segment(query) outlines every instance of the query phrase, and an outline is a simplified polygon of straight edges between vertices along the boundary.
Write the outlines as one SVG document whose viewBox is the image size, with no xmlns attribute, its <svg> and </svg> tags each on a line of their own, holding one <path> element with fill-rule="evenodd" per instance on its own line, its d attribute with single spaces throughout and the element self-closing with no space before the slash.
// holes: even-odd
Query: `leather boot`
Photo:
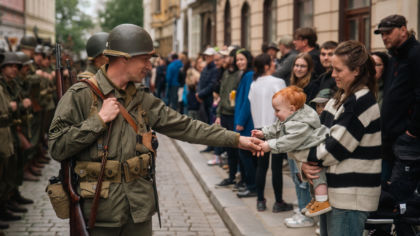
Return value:
<svg viewBox="0 0 420 236">
<path fill-rule="evenodd" d="M 20 213 L 26 213 L 28 210 L 27 209 L 20 206 L 14 201 L 12 200 L 10 200 L 6 202 L 6 209 L 10 210 L 11 212 Z"/>
<path fill-rule="evenodd" d="M 35 161 L 33 161 L 32 166 L 34 166 L 38 168 L 44 168 L 45 166 L 45 164 L 41 163 L 37 160 Z"/>
<path fill-rule="evenodd" d="M 8 210 L 6 208 L 3 204 L 1 207 L 0 205 L 0 220 L 3 221 L 16 221 L 21 219 L 21 216 L 19 216 L 15 215 Z"/>
<path fill-rule="evenodd" d="M 18 190 L 15 190 L 15 192 L 13 198 L 18 204 L 33 204 L 34 202 L 33 200 L 26 198 L 24 198 Z"/>
<path fill-rule="evenodd" d="M 23 177 L 25 181 L 32 181 L 36 182 L 40 180 L 40 179 L 32 174 L 29 170 L 29 168 L 26 168 L 24 171 L 24 175 Z"/>
<path fill-rule="evenodd" d="M 38 168 L 32 165 L 32 166 L 29 167 L 29 171 L 35 176 L 41 176 L 42 174 L 41 169 Z"/>
<path fill-rule="evenodd" d="M 0 230 L 7 229 L 9 228 L 9 224 L 1 222 L 0 223 Z M 0 231 L 0 236 L 1 236 L 2 231 L 1 233 Z"/>
</svg>

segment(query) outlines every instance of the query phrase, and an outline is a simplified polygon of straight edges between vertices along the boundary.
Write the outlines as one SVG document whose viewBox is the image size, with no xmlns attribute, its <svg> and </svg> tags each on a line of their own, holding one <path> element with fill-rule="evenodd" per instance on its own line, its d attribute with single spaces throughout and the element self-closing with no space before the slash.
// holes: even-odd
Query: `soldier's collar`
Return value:
<svg viewBox="0 0 420 236">
<path fill-rule="evenodd" d="M 101 89 L 105 96 L 106 96 L 110 93 L 115 90 L 114 94 L 116 98 L 125 98 L 126 94 L 130 96 L 132 96 L 136 93 L 136 89 L 134 83 L 130 82 L 127 85 L 126 89 L 124 90 L 123 90 L 113 83 L 108 77 L 106 73 L 107 68 L 107 64 L 101 67 L 101 69 L 97 72 L 101 74 L 99 77 L 98 83 Z M 102 78 L 106 78 L 104 79 L 102 81 Z"/>
</svg>

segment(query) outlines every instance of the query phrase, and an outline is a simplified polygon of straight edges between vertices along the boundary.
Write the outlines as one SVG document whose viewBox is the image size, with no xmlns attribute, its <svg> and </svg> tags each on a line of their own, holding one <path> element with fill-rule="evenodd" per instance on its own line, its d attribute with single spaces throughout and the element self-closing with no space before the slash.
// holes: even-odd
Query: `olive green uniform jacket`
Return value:
<svg viewBox="0 0 420 236">
<path fill-rule="evenodd" d="M 8 187 L 6 171 L 8 164 L 8 159 L 12 157 L 14 153 L 13 137 L 10 129 L 11 121 L 11 115 L 9 107 L 9 103 L 10 101 L 8 97 L 4 92 L 2 86 L 0 86 L 0 145 L 0 201 L 7 199 L 8 191 Z"/>
<path fill-rule="evenodd" d="M 83 72 L 78 74 L 77 77 L 78 80 L 91 77 L 92 76 L 96 74 L 98 70 L 98 68 L 96 68 L 93 64 L 93 62 L 89 62 L 87 66 L 85 71 Z"/>
<path fill-rule="evenodd" d="M 86 84 L 81 82 L 74 85 L 64 94 L 57 107 L 49 133 L 49 151 L 54 159 L 60 161 L 71 158 L 81 161 L 93 161 L 100 162 L 98 151 L 102 145 L 97 141 L 104 138 L 107 127 L 97 113 L 103 103 L 99 98 L 97 107 L 94 103 L 93 94 Z M 145 128 L 139 119 L 139 108 L 143 111 L 141 116 L 152 129 L 173 138 L 189 142 L 199 143 L 214 146 L 237 146 L 239 141 L 239 134 L 227 130 L 218 126 L 210 126 L 202 122 L 193 120 L 186 116 L 180 114 L 166 106 L 161 100 L 155 97 L 144 89 L 136 89 L 133 83 L 129 83 L 125 90 L 116 89 L 107 77 L 104 66 L 95 75 L 100 89 L 106 97 L 112 93 L 137 122 L 137 126 L 141 129 Z M 119 227 L 129 222 L 129 216 L 136 223 L 148 221 L 156 211 L 152 183 L 142 177 L 130 182 L 111 183 L 108 192 L 108 199 L 100 198 L 95 227 Z M 122 163 L 137 155 L 136 142 L 136 133 L 120 114 L 115 118 L 110 136 L 108 160 L 116 160 Z M 84 198 L 83 211 L 87 220 L 91 207 L 92 199 Z"/>
</svg>

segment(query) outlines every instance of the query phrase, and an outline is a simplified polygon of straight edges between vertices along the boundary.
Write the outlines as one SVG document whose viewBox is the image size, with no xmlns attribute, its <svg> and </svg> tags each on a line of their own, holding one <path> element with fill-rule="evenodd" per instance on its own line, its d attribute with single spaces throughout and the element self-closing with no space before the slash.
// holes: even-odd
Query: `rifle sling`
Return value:
<svg viewBox="0 0 420 236">
<path fill-rule="evenodd" d="M 124 119 L 126 120 L 137 134 L 138 128 L 134 120 L 129 114 L 127 110 L 119 103 L 118 103 L 120 110 L 120 112 Z M 84 82 L 89 85 L 89 86 L 94 93 L 103 100 L 107 99 L 106 98 L 104 95 L 96 85 L 89 79 L 83 79 L 79 81 L 81 81 Z"/>
</svg>

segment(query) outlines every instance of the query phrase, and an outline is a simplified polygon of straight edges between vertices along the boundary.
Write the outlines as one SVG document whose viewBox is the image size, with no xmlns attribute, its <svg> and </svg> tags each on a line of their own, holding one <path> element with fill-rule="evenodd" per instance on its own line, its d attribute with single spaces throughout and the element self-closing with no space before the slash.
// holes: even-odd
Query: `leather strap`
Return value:
<svg viewBox="0 0 420 236">
<path fill-rule="evenodd" d="M 127 111 L 124 106 L 122 106 L 118 101 L 119 109 L 120 107 L 120 112 L 121 114 L 124 118 L 134 130 L 136 133 L 137 135 L 138 129 L 138 128 L 134 120 Z M 107 99 L 106 98 L 105 96 L 100 90 L 91 80 L 87 79 L 83 79 L 79 81 L 86 83 L 91 89 L 95 94 L 103 100 Z"/>
</svg>

